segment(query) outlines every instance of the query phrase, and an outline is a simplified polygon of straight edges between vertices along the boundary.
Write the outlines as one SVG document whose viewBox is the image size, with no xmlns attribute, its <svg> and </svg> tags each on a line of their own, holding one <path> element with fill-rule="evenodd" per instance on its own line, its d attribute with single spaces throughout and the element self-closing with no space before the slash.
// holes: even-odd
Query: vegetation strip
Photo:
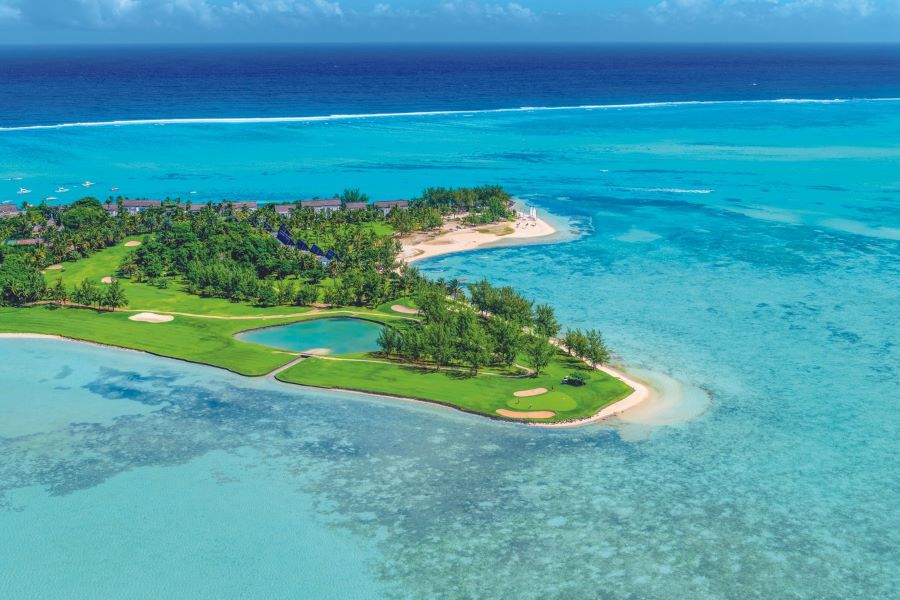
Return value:
<svg viewBox="0 0 900 600">
<path fill-rule="evenodd" d="M 397 261 L 399 246 L 394 233 L 441 226 L 445 216 L 475 224 L 501 223 L 513 216 L 508 195 L 499 188 L 430 189 L 409 203 L 387 203 L 388 209 L 367 208 L 357 190 L 346 190 L 342 199 L 320 203 L 336 210 L 319 212 L 319 204 L 304 204 L 282 214 L 270 207 L 211 205 L 194 210 L 189 204 L 142 202 L 138 212 L 123 211 L 124 203 L 102 205 L 94 199 L 83 199 L 66 208 L 30 207 L 22 215 L 0 220 L 3 238 L 44 227 L 42 243 L 0 247 L 0 327 L 0 331 L 58 335 L 225 368 L 247 376 L 267 375 L 284 382 L 424 400 L 491 417 L 545 424 L 589 420 L 618 401 L 634 396 L 632 388 L 616 376 L 589 368 L 607 362 L 609 354 L 598 331 L 567 331 L 563 338 L 572 355 L 556 347 L 560 326 L 549 304 L 534 304 L 509 287 L 492 287 L 486 280 L 464 285 L 458 280 L 427 281 L 416 269 Z M 276 326 L 345 315 L 381 323 L 380 352 L 322 357 L 293 353 L 236 339 L 234 335 L 260 324 Z M 361 205 L 357 211 L 341 206 Z"/>
</svg>

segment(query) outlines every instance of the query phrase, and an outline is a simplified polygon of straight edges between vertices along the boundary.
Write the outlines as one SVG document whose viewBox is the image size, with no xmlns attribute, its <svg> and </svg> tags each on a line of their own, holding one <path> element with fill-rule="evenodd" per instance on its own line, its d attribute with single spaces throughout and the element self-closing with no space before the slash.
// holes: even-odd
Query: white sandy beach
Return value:
<svg viewBox="0 0 900 600">
<path fill-rule="evenodd" d="M 467 225 L 456 219 L 448 219 L 442 228 L 435 232 L 417 233 L 401 238 L 402 248 L 398 258 L 408 263 L 427 258 L 453 253 L 469 251 L 488 246 L 511 245 L 538 238 L 544 238 L 556 233 L 556 229 L 544 220 L 525 216 L 513 222 L 487 225 Z"/>
</svg>

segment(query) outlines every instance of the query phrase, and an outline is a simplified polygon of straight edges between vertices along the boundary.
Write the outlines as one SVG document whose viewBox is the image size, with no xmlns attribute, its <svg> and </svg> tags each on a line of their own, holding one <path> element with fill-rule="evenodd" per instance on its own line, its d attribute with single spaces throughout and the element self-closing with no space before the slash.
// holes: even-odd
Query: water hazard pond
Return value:
<svg viewBox="0 0 900 600">
<path fill-rule="evenodd" d="M 238 334 L 240 340 L 290 351 L 302 352 L 315 349 L 321 351 L 326 350 L 330 354 L 342 354 L 377 351 L 380 347 L 377 341 L 382 326 L 374 322 L 350 317 L 334 317 L 305 321 L 288 325 L 258 329 Z"/>
</svg>

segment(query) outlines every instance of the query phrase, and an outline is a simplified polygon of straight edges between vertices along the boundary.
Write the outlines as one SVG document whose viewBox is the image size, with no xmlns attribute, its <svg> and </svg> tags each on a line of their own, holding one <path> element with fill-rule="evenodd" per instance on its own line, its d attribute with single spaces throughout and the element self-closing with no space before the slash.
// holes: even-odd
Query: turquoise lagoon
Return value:
<svg viewBox="0 0 900 600">
<path fill-rule="evenodd" d="M 548 431 L 498 423 L 432 406 L 293 387 L 133 353 L 47 340 L 0 340 L 0 413 L 1 587 L 15 597 L 79 596 L 310 597 L 661 598 L 892 597 L 900 586 L 900 463 L 900 323 L 900 102 L 861 102 L 706 105 L 389 118 L 301 123 L 105 127 L 1 132 L 0 172 L 35 190 L 90 179 L 132 194 L 281 199 L 358 186 L 379 198 L 411 195 L 425 186 L 500 182 L 524 200 L 564 222 L 568 241 L 488 250 L 434 259 L 419 265 L 431 276 L 489 278 L 553 303 L 566 326 L 601 328 L 621 361 L 666 388 L 678 400 L 662 409 L 590 427 Z"/>
<path fill-rule="evenodd" d="M 343 354 L 375 351 L 379 349 L 378 339 L 382 326 L 375 322 L 362 319 L 341 317 L 337 318 L 316 319 L 288 325 L 257 329 L 242 333 L 236 336 L 245 341 L 297 352 L 312 350 L 325 351 L 329 354 Z"/>
</svg>

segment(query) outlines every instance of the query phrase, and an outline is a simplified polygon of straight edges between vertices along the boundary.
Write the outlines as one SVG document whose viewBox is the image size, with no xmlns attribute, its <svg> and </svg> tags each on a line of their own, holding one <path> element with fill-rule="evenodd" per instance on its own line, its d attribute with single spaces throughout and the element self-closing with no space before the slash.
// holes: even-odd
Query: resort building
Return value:
<svg viewBox="0 0 900 600">
<path fill-rule="evenodd" d="M 365 202 L 349 202 L 344 204 L 344 208 L 347 210 L 365 210 L 370 206 Z"/>
<path fill-rule="evenodd" d="M 13 217 L 17 216 L 22 213 L 15 205 L 11 204 L 2 204 L 0 207 L 0 218 L 9 217 Z"/>
<path fill-rule="evenodd" d="M 340 198 L 332 198 L 330 199 L 326 199 L 304 200 L 300 203 L 302 208 L 308 208 L 317 213 L 330 213 L 341 209 L 342 204 Z"/>
<path fill-rule="evenodd" d="M 389 201 L 378 201 L 374 203 L 374 207 L 382 211 L 384 215 L 387 215 L 391 210 L 395 208 L 404 210 L 408 208 L 409 204 L 408 200 L 391 200 Z"/>
<path fill-rule="evenodd" d="M 274 210 L 278 215 L 285 216 L 290 216 L 296 206 L 293 204 L 274 204 Z"/>
<path fill-rule="evenodd" d="M 258 206 L 256 201 L 252 201 L 250 202 L 226 202 L 225 204 L 231 206 L 232 210 L 236 211 L 243 210 L 251 212 L 257 210 Z"/>
<path fill-rule="evenodd" d="M 132 215 L 145 211 L 150 208 L 160 207 L 163 203 L 158 200 L 123 200 L 122 203 L 123 208 L 127 214 Z M 103 204 L 104 210 L 111 216 L 118 216 L 118 202 L 107 202 Z"/>
</svg>

